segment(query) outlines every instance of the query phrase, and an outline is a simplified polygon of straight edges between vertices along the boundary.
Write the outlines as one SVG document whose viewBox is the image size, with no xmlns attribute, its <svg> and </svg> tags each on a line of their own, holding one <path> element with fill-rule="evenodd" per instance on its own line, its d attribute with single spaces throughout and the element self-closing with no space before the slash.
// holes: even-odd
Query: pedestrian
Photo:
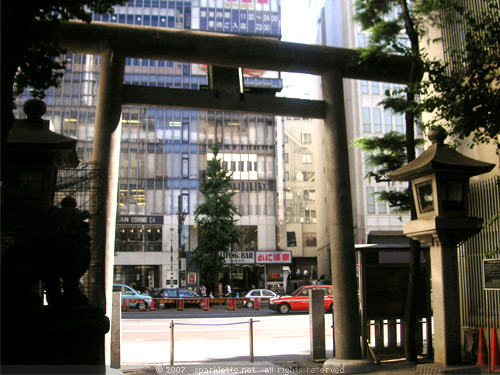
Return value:
<svg viewBox="0 0 500 375">
<path fill-rule="evenodd" d="M 231 286 L 228 284 L 226 284 L 226 295 L 227 297 L 231 297 Z"/>
<path fill-rule="evenodd" d="M 206 295 L 206 287 L 202 284 L 199 289 L 200 291 L 200 295 L 205 297 Z"/>
</svg>

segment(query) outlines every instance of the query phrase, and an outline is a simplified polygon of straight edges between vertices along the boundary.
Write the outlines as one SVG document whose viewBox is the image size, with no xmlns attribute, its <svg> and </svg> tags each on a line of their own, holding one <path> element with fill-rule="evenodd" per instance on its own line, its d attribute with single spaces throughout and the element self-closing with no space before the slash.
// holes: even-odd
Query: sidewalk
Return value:
<svg viewBox="0 0 500 375">
<path fill-rule="evenodd" d="M 267 361 L 258 361 L 254 362 L 244 361 L 191 362 L 187 363 L 178 363 L 171 366 L 168 364 L 160 364 L 145 366 L 126 366 L 120 369 L 108 369 L 106 375 L 123 375 L 180 374 L 223 374 L 227 375 L 238 374 L 267 374 L 271 375 L 276 374 L 290 375 L 297 374 L 303 375 L 312 374 L 339 374 L 346 373 L 342 367 L 331 369 L 324 369 L 322 363 L 316 363 L 300 356 L 295 360 L 271 359 Z M 380 365 L 373 364 L 373 369 L 369 369 L 363 373 L 376 374 L 414 374 L 417 366 L 413 364 L 407 364 L 403 361 L 392 361 L 390 362 L 384 362 Z"/>
</svg>

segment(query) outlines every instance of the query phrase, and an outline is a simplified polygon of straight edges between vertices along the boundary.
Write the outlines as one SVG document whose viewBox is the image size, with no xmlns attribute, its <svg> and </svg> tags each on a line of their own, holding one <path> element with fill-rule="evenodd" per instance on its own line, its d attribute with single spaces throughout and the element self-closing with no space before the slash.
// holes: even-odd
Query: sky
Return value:
<svg viewBox="0 0 500 375">
<path fill-rule="evenodd" d="M 281 0 L 281 21 L 282 41 L 299 43 L 314 44 L 316 37 L 316 20 L 315 11 L 317 4 L 323 2 L 320 0 Z M 283 72 L 281 76 L 283 80 L 284 87 L 279 96 L 307 99 L 312 99 L 311 90 L 311 75 Z"/>
<path fill-rule="evenodd" d="M 282 33 L 282 41 L 313 44 L 315 40 L 316 33 L 315 10 L 315 6 L 318 2 L 318 0 L 282 0 L 281 5 L 281 19 L 282 23 L 281 27 Z M 310 3 L 312 7 L 308 7 Z"/>
</svg>

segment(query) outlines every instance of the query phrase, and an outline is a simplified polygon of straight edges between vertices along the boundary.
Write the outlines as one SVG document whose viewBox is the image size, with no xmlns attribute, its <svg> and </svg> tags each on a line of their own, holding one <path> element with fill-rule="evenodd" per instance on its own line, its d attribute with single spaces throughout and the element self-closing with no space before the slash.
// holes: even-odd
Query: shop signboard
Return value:
<svg viewBox="0 0 500 375">
<path fill-rule="evenodd" d="M 163 216 L 159 215 L 119 215 L 117 218 L 116 223 L 119 224 L 149 224 L 147 225 L 163 224 Z"/>
<path fill-rule="evenodd" d="M 258 251 L 256 254 L 256 264 L 292 264 L 292 256 L 290 251 Z"/>
<path fill-rule="evenodd" d="M 218 253 L 224 260 L 227 265 L 234 264 L 232 265 L 240 264 L 255 264 L 255 251 L 230 251 L 226 252 L 222 251 Z"/>
<path fill-rule="evenodd" d="M 195 19 L 193 23 L 194 28 L 196 28 L 198 21 L 200 30 L 234 33 L 246 33 L 279 37 L 279 20 L 280 14 L 278 0 L 227 0 L 223 1 L 205 0 L 200 0 L 200 7 L 193 7 L 193 15 Z M 199 16 L 199 21 L 195 20 Z"/>
</svg>

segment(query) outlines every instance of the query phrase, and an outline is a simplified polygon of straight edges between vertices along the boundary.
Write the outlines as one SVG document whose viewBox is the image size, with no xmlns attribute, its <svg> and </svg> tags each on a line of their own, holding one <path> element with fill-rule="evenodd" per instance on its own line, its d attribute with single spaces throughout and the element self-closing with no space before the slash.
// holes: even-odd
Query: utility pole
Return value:
<svg viewBox="0 0 500 375">
<path fill-rule="evenodd" d="M 185 218 L 187 214 L 186 212 L 183 212 L 182 205 L 182 195 L 179 195 L 178 198 L 178 268 L 179 288 L 183 287 L 182 286 L 182 270 L 181 272 L 182 266 L 182 230 Z"/>
</svg>

